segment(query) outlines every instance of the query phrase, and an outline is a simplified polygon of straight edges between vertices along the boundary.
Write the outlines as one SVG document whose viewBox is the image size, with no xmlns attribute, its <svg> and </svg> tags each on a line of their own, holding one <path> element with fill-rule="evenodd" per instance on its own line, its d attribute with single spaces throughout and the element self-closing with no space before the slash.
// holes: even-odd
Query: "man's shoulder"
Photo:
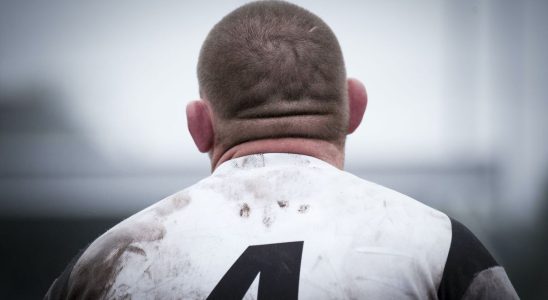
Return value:
<svg viewBox="0 0 548 300">
<path fill-rule="evenodd" d="M 108 291 L 118 274 L 124 266 L 122 262 L 132 256 L 146 257 L 148 251 L 158 245 L 166 234 L 165 220 L 172 214 L 186 207 L 191 202 L 186 189 L 163 199 L 122 221 L 97 238 L 85 249 L 79 253 L 50 289 L 50 297 L 54 299 L 51 294 L 57 290 L 57 294 L 70 298 L 100 298 L 105 296 L 104 292 Z"/>
<path fill-rule="evenodd" d="M 403 222 L 424 223 L 429 226 L 435 223 L 440 226 L 446 231 L 450 231 L 450 218 L 445 213 L 401 192 L 395 190 L 389 187 L 376 183 L 367 180 L 350 173 L 344 172 L 346 179 L 354 188 L 351 192 L 358 198 L 362 198 L 366 201 L 374 203 L 378 206 L 397 215 L 399 221 Z"/>
<path fill-rule="evenodd" d="M 451 218 L 451 226 L 452 234 L 451 243 L 438 293 L 438 299 L 519 299 L 503 267 L 497 262 L 486 248 L 474 234 L 464 225 L 458 221 Z"/>
</svg>

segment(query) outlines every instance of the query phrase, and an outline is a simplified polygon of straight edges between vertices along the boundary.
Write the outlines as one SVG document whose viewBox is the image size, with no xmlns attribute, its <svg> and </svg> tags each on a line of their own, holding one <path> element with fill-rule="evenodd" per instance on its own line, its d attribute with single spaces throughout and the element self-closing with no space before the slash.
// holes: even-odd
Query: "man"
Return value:
<svg viewBox="0 0 548 300">
<path fill-rule="evenodd" d="M 280 1 L 260 1 L 242 6 L 225 17 L 210 31 L 201 51 L 198 67 L 201 100 L 190 103 L 187 108 L 189 130 L 199 151 L 209 153 L 213 174 L 198 183 L 157 203 L 125 220 L 94 241 L 66 270 L 51 287 L 45 298 L 95 299 L 256 299 L 513 299 L 517 296 L 507 276 L 477 239 L 462 225 L 441 213 L 397 192 L 363 180 L 343 171 L 345 137 L 357 128 L 365 111 L 367 100 L 365 88 L 357 79 L 347 80 L 341 51 L 335 35 L 321 19 L 300 7 Z"/>
</svg>

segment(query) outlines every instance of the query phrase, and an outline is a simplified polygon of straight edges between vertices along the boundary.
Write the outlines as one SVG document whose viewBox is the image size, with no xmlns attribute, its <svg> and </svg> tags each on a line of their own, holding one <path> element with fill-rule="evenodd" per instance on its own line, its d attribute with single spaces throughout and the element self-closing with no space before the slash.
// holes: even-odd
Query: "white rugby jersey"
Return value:
<svg viewBox="0 0 548 300">
<path fill-rule="evenodd" d="M 223 163 L 210 176 L 190 187 L 162 200 L 118 224 L 97 239 L 71 263 L 49 290 L 46 299 L 513 299 L 518 298 L 503 268 L 498 265 L 481 244 L 465 227 L 444 214 L 400 193 L 362 179 L 315 158 L 301 155 L 272 153 L 241 157 Z"/>
</svg>

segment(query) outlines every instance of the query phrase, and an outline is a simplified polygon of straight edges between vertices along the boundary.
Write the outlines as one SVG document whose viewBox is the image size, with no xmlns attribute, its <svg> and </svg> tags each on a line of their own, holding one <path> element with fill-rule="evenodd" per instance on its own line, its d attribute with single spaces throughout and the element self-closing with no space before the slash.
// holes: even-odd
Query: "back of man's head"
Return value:
<svg viewBox="0 0 548 300">
<path fill-rule="evenodd" d="M 202 47 L 198 64 L 198 75 L 201 97 L 207 100 L 214 113 L 213 129 L 215 133 L 214 144 L 226 150 L 243 142 L 274 138 L 303 138 L 323 140 L 343 146 L 348 127 L 348 110 L 345 68 L 340 47 L 334 33 L 319 17 L 300 7 L 283 1 L 257 1 L 240 7 L 226 16 L 211 30 Z"/>
</svg>

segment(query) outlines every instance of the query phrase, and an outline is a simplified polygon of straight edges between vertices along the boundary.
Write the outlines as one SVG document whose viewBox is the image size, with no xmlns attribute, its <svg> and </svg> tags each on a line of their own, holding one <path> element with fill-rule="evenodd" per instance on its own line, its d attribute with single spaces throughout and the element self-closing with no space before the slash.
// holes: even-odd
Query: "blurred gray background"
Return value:
<svg viewBox="0 0 548 300">
<path fill-rule="evenodd" d="M 247 1 L 37 1 L 0 0 L 0 253 L 3 265 L 0 269 L 0 294 L 7 299 L 39 299 L 75 253 L 115 223 L 210 174 L 207 156 L 197 152 L 186 129 L 185 104 L 198 97 L 195 69 L 200 46 L 210 28 L 228 12 Z M 548 252 L 548 56 L 548 1 L 445 0 L 395 1 L 293 1 L 321 16 L 337 34 L 344 53 L 349 76 L 361 79 L 368 89 L 369 105 L 361 128 L 348 139 L 346 169 L 364 178 L 403 192 L 465 223 L 503 264 L 522 299 L 548 299 L 548 265 L 544 254 Z"/>
</svg>

